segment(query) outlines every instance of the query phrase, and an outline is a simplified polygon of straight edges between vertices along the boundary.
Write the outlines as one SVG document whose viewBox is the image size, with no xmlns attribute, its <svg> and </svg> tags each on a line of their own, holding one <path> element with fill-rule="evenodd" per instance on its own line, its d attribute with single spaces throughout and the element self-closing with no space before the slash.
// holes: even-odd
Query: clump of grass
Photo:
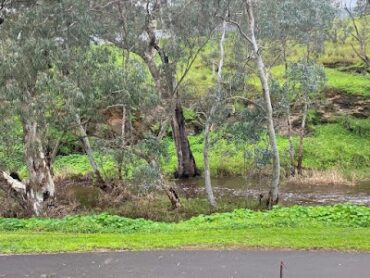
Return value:
<svg viewBox="0 0 370 278">
<path fill-rule="evenodd" d="M 290 177 L 288 182 L 291 182 L 297 184 L 305 184 L 324 185 L 322 186 L 329 185 L 347 185 L 351 186 L 355 184 L 355 180 L 359 179 L 353 175 L 350 179 L 344 174 L 342 170 L 334 168 L 325 171 L 311 170 L 305 171 L 304 175 L 300 176 L 299 174 L 294 177 Z"/>
</svg>

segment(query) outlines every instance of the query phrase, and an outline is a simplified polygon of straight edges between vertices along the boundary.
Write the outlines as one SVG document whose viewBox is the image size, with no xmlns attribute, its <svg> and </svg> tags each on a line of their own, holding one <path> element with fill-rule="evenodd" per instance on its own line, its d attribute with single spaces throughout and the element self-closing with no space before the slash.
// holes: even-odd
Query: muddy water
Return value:
<svg viewBox="0 0 370 278">
<path fill-rule="evenodd" d="M 362 204 L 370 206 L 370 181 L 359 183 L 355 185 L 318 185 L 286 184 L 281 186 L 281 194 L 280 198 L 282 203 L 289 204 L 326 204 L 347 203 Z M 234 177 L 232 178 L 216 178 L 212 180 L 212 184 L 217 197 L 235 197 L 258 198 L 259 194 L 268 192 L 268 182 L 255 183 L 247 182 L 243 177 Z M 205 195 L 204 181 L 201 177 L 195 179 L 176 181 L 177 189 L 181 194 L 188 198 Z"/>
</svg>

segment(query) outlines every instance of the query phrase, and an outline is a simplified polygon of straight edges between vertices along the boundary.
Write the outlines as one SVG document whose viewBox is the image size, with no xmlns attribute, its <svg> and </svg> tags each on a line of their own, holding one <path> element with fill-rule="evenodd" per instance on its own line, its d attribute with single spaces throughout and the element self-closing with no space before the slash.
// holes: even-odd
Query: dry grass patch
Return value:
<svg viewBox="0 0 370 278">
<path fill-rule="evenodd" d="M 341 185 L 354 186 L 358 178 L 354 175 L 350 177 L 345 176 L 341 170 L 335 169 L 331 169 L 323 171 L 315 170 L 306 170 L 302 176 L 298 175 L 291 177 L 288 181 L 289 183 L 302 184 L 328 185 Z"/>
</svg>

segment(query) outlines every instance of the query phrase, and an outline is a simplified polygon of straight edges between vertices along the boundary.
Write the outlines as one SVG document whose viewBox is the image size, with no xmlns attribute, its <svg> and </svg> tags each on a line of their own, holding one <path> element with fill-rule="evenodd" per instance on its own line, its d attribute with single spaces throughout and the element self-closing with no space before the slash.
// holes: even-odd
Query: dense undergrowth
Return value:
<svg viewBox="0 0 370 278">
<path fill-rule="evenodd" d="M 368 139 L 370 120 L 351 119 L 345 122 L 340 122 L 332 124 L 312 126 L 312 131 L 307 137 L 305 141 L 304 160 L 304 167 L 315 170 L 326 170 L 335 168 L 345 174 L 350 173 L 349 178 L 369 178 L 367 169 L 370 167 L 370 146 L 368 143 Z M 210 152 L 210 165 L 212 176 L 228 176 L 245 175 L 246 167 L 250 167 L 252 161 L 245 160 L 243 153 L 246 149 L 253 153 L 253 146 L 246 143 L 244 144 L 230 140 L 219 138 L 213 142 Z M 56 175 L 62 176 L 79 175 L 84 175 L 91 171 L 87 157 L 84 155 L 75 154 L 73 155 L 58 157 L 55 163 L 54 168 Z M 168 146 L 168 158 L 163 160 L 162 167 L 167 176 L 172 176 L 177 164 L 175 148 L 172 140 L 168 139 L 166 143 Z M 189 136 L 190 142 L 194 157 L 200 170 L 203 170 L 203 135 Z M 115 176 L 117 171 L 114 161 L 108 156 L 98 156 L 104 174 L 108 176 Z M 278 140 L 283 166 L 288 162 L 288 138 L 280 136 Z M 294 137 L 294 145 L 298 148 L 298 138 Z M 26 174 L 26 168 L 21 172 Z"/>
<path fill-rule="evenodd" d="M 297 206 L 287 208 L 277 207 L 270 211 L 253 211 L 246 209 L 240 209 L 227 213 L 218 213 L 211 215 L 199 215 L 188 220 L 177 223 L 171 223 L 155 222 L 143 219 L 132 219 L 114 215 L 110 215 L 105 213 L 97 215 L 81 216 L 68 216 L 60 219 L 42 218 L 18 219 L 4 218 L 0 218 L 0 231 L 56 232 L 79 233 L 113 233 L 160 232 L 196 230 L 231 229 L 270 228 L 287 227 L 291 228 L 300 227 L 344 227 L 363 228 L 370 227 L 370 208 L 362 206 L 350 205 L 343 205 L 307 207 Z"/>
</svg>

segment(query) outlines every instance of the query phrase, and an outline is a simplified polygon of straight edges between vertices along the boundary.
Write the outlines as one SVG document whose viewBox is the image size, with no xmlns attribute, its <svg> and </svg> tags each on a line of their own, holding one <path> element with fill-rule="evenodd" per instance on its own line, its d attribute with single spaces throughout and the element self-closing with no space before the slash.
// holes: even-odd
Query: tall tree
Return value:
<svg viewBox="0 0 370 278">
<path fill-rule="evenodd" d="M 50 89 L 50 85 L 54 79 L 57 69 L 55 59 L 66 53 L 66 41 L 70 38 L 74 39 L 68 41 L 68 46 L 87 45 L 91 40 L 91 32 L 86 32 L 87 36 L 81 36 L 81 30 L 91 25 L 84 22 L 87 17 L 83 15 L 88 7 L 88 2 L 78 2 L 69 0 L 57 1 L 5 1 L 3 11 L 5 20 L 0 29 L 1 35 L 0 47 L 2 54 L 0 58 L 1 67 L 9 70 L 0 72 L 0 80 L 3 100 L 12 104 L 10 113 L 19 116 L 23 126 L 24 156 L 29 174 L 29 196 L 33 202 L 36 213 L 42 212 L 42 203 L 49 197 L 54 196 L 55 188 L 45 151 L 45 140 L 44 136 L 47 132 L 49 119 L 60 105 L 60 99 L 55 96 L 54 91 Z M 65 36 L 67 31 L 70 37 Z"/>
<path fill-rule="evenodd" d="M 254 58 L 256 64 L 258 76 L 261 84 L 264 101 L 268 134 L 269 136 L 269 144 L 271 149 L 272 161 L 272 178 L 269 192 L 268 205 L 270 208 L 279 201 L 280 168 L 280 158 L 277 143 L 273 115 L 273 110 L 270 91 L 269 77 L 266 68 L 261 47 L 257 39 L 257 29 L 254 9 L 258 1 L 244 0 L 242 2 L 243 8 L 237 7 L 238 11 L 235 15 L 239 16 L 242 9 L 242 13 L 245 17 L 246 31 L 244 31 L 242 23 L 229 19 L 230 22 L 237 26 L 242 37 L 249 44 L 246 46 L 251 48 L 252 54 L 251 58 Z"/>
<path fill-rule="evenodd" d="M 355 53 L 363 62 L 368 70 L 370 70 L 370 58 L 367 50 L 370 30 L 369 24 L 370 25 L 369 19 L 370 15 L 370 2 L 367 0 L 357 0 L 356 6 L 353 12 L 349 7 L 346 6 L 345 9 L 350 18 L 351 23 L 353 28 L 352 34 L 351 34 L 358 46 L 358 47 L 351 43 L 352 48 Z"/>
<path fill-rule="evenodd" d="M 270 58 L 272 66 L 277 62 L 283 62 L 285 70 L 284 78 L 286 81 L 288 74 L 288 67 L 291 60 L 297 60 L 296 55 L 292 55 L 294 50 L 299 45 L 306 46 L 305 60 L 309 61 L 323 49 L 325 40 L 329 37 L 336 14 L 336 8 L 332 0 L 280 0 L 276 1 L 262 0 L 255 3 L 258 7 L 256 14 L 257 19 L 259 23 L 258 34 L 263 43 L 263 47 L 267 49 L 267 52 L 272 52 L 276 55 Z M 287 122 L 288 128 L 290 164 L 288 168 L 289 175 L 295 176 L 295 152 L 292 137 L 292 132 L 291 113 L 295 109 L 296 99 L 288 96 L 284 99 L 289 102 L 285 105 Z"/>
<path fill-rule="evenodd" d="M 214 28 L 213 20 L 218 6 L 215 1 L 169 1 L 150 0 L 146 1 L 110 1 L 105 4 L 100 3 L 95 8 L 96 12 L 107 26 L 106 33 L 101 36 L 121 49 L 134 53 L 142 59 L 147 66 L 165 107 L 171 111 L 171 125 L 178 161 L 177 170 L 175 176 L 179 178 L 184 178 L 195 176 L 199 174 L 187 137 L 183 110 L 179 95 L 180 87 L 199 53 L 208 41 Z M 179 74 L 180 64 L 185 69 Z"/>
<path fill-rule="evenodd" d="M 302 108 L 302 115 L 300 133 L 300 140 L 297 157 L 297 170 L 299 175 L 303 175 L 303 162 L 304 140 L 306 132 L 306 126 L 309 109 L 313 102 L 317 99 L 319 94 L 324 87 L 326 79 L 324 70 L 321 66 L 311 63 L 301 62 L 303 63 L 295 63 L 290 65 L 287 74 L 287 86 L 290 94 L 292 94 L 294 99 L 299 103 Z"/>
<path fill-rule="evenodd" d="M 220 113 L 220 109 L 222 105 L 225 101 L 225 97 L 223 93 L 222 82 L 222 72 L 224 64 L 225 56 L 224 44 L 226 35 L 226 31 L 227 23 L 224 19 L 222 25 L 221 37 L 219 43 L 220 53 L 220 57 L 217 70 L 217 82 L 215 92 L 211 92 L 207 97 L 208 102 L 209 106 L 206 113 L 205 125 L 204 130 L 204 145 L 203 149 L 204 167 L 204 174 L 205 184 L 208 200 L 211 206 L 216 207 L 217 205 L 214 195 L 211 181 L 211 177 L 209 161 L 210 134 L 211 128 L 213 123 L 215 119 L 216 113 Z"/>
<path fill-rule="evenodd" d="M 56 49 L 55 37 L 56 33 L 54 28 L 50 28 L 50 21 L 52 21 L 48 16 L 51 12 L 49 5 L 37 5 L 35 0 L 28 3 L 11 6 L 17 10 L 15 12 L 8 7 L 5 20 L 0 29 L 0 35 L 2 39 L 0 43 L 0 67 L 8 70 L 0 72 L 0 77 L 2 101 L 13 103 L 11 107 L 14 114 L 19 115 L 23 126 L 24 156 L 29 176 L 29 196 L 32 200 L 35 212 L 40 213 L 42 209 L 42 202 L 49 197 L 54 196 L 55 186 L 46 160 L 41 135 L 44 124 L 45 109 L 51 101 L 50 96 L 45 89 L 45 81 L 50 73 L 49 53 Z"/>
</svg>

